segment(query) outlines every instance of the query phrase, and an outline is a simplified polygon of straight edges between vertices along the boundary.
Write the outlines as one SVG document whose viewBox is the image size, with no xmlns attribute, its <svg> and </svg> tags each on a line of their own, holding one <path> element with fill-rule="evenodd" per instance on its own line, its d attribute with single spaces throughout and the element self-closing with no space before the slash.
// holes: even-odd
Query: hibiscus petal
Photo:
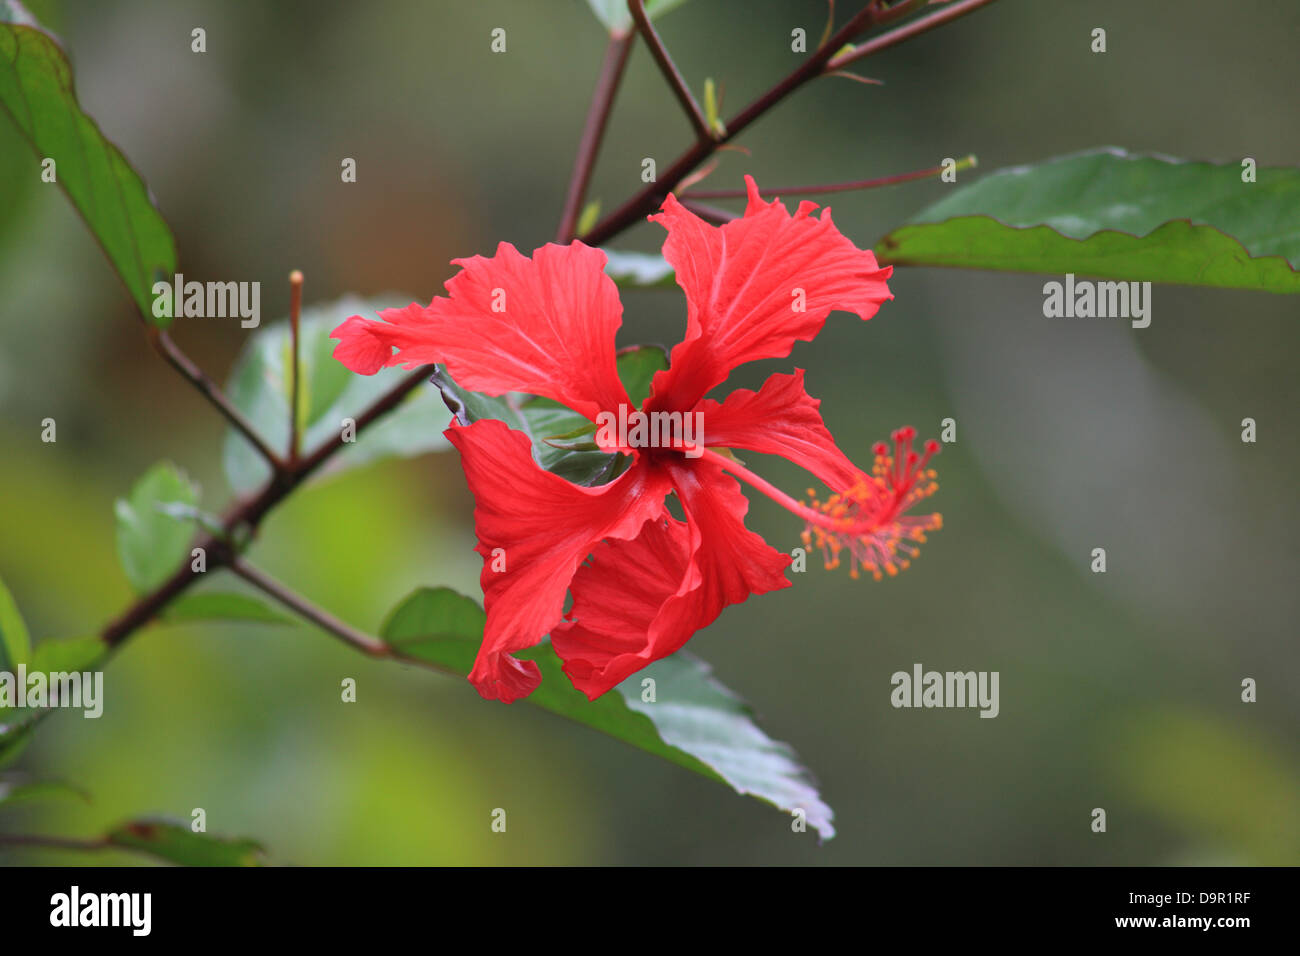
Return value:
<svg viewBox="0 0 1300 956">
<path fill-rule="evenodd" d="M 566 246 L 547 244 L 527 258 L 508 243 L 500 243 L 495 256 L 452 260 L 463 269 L 445 284 L 449 297 L 436 297 L 428 307 L 413 305 L 379 312 L 380 322 L 352 316 L 330 334 L 341 341 L 333 355 L 354 371 L 370 375 L 385 366 L 401 364 L 409 368 L 435 362 L 444 364 L 460 386 L 492 395 L 521 392 L 549 397 L 593 419 L 602 410 L 615 410 L 629 400 L 616 372 L 615 337 L 622 318 L 616 284 L 604 273 L 605 253 L 577 242 Z"/>
<path fill-rule="evenodd" d="M 475 501 L 476 548 L 485 560 L 481 576 L 486 614 L 485 636 L 469 679 L 485 698 L 510 702 L 529 693 L 541 682 L 537 664 L 516 659 L 509 653 L 536 645 L 562 617 L 565 594 L 577 568 L 602 538 L 634 538 L 645 522 L 664 514 L 664 497 L 672 486 L 659 470 L 635 465 L 611 483 L 592 488 L 575 485 L 539 467 L 532 458 L 530 438 L 497 420 L 480 420 L 468 426 L 451 427 L 445 434 L 461 453 L 463 468 Z"/>
<path fill-rule="evenodd" d="M 745 449 L 761 453 L 779 455 L 817 476 L 827 486 L 838 491 L 852 484 L 862 471 L 837 447 L 819 412 L 820 401 L 809 396 L 804 387 L 804 371 L 797 368 L 794 374 L 774 374 L 766 380 L 759 391 L 740 389 L 731 392 L 722 403 L 706 399 L 697 407 L 702 416 L 705 445 Z"/>
<path fill-rule="evenodd" d="M 655 374 L 653 402 L 659 407 L 687 410 L 740 364 L 758 359 L 788 356 L 796 340 L 813 340 L 832 310 L 852 311 L 865 320 L 873 316 L 882 302 L 893 297 L 886 284 L 893 267 L 880 268 L 872 252 L 859 249 L 833 225 L 829 209 L 814 217 L 815 202 L 802 202 L 792 217 L 781 202 L 763 203 L 752 178 L 745 176 L 750 199 L 744 217 L 715 228 L 668 196 L 660 212 L 650 218 L 669 230 L 663 252 L 688 300 L 688 319 L 685 339 L 672 350 L 670 369 Z"/>
<path fill-rule="evenodd" d="M 695 632 L 711 623 L 725 606 L 741 602 L 750 596 L 791 586 L 783 573 L 791 560 L 743 525 L 748 503 L 737 482 L 716 466 L 706 462 L 667 466 L 688 518 L 686 523 L 669 518 L 647 523 L 635 539 L 602 543 L 574 577 L 571 588 L 574 601 L 568 620 L 552 631 L 552 644 L 575 686 L 593 700 L 643 667 L 678 650 Z"/>
</svg>

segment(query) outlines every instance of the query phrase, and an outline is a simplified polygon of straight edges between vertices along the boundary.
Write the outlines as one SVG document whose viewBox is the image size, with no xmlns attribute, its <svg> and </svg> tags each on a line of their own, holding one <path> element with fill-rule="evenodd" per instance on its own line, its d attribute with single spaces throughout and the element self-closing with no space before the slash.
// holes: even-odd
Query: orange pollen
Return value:
<svg viewBox="0 0 1300 956">
<path fill-rule="evenodd" d="M 873 449 L 875 457 L 870 475 L 860 474 L 851 486 L 821 502 L 812 488 L 808 490 L 809 502 L 799 502 L 816 513 L 819 520 L 807 520 L 802 536 L 806 547 L 821 550 L 826 569 L 838 568 L 846 551 L 850 559 L 850 577 L 857 578 L 864 567 L 878 580 L 908 567 L 919 551 L 914 545 L 926 542 L 926 533 L 942 527 L 941 515 L 908 516 L 903 513 L 938 490 L 935 471 L 926 465 L 940 447 L 934 440 L 927 442 L 921 454 L 911 448 L 915 432 L 910 426 L 893 432 L 894 449 L 880 442 Z"/>
</svg>

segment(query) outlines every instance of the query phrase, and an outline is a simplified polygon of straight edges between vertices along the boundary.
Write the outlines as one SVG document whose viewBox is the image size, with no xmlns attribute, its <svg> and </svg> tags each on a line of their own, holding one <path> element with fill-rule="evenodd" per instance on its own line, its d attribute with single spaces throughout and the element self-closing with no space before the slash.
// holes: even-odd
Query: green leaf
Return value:
<svg viewBox="0 0 1300 956">
<path fill-rule="evenodd" d="M 109 649 L 98 636 L 92 635 L 60 640 L 42 640 L 34 648 L 30 670 L 47 673 L 56 672 L 95 671 L 109 653 Z"/>
<path fill-rule="evenodd" d="M 0 807 L 9 808 L 26 803 L 44 802 L 53 799 L 64 799 L 71 798 L 90 803 L 90 797 L 86 791 L 61 781 L 35 781 L 27 782 L 0 780 Z"/>
<path fill-rule="evenodd" d="M 743 702 L 714 679 L 707 664 L 683 652 L 652 664 L 597 700 L 590 701 L 570 683 L 548 642 L 518 656 L 536 661 L 542 672 L 542 684 L 525 701 L 593 728 L 786 811 L 802 810 L 807 820 L 826 840 L 834 835 L 831 809 L 822 801 L 813 783 L 788 746 L 769 738 L 752 722 L 752 715 Z M 485 615 L 474 600 L 444 588 L 418 589 L 393 611 L 380 634 L 407 659 L 468 675 L 482 639 Z M 642 701 L 643 688 L 654 686 L 654 702 Z"/>
<path fill-rule="evenodd" d="M 107 843 L 121 848 L 146 853 L 168 862 L 188 866 L 261 866 L 263 849 L 258 842 L 248 839 L 230 839 L 194 832 L 187 826 L 160 820 L 137 820 L 115 827 L 105 837 Z"/>
<path fill-rule="evenodd" d="M 607 257 L 605 271 L 620 288 L 675 288 L 675 272 L 662 255 L 636 252 L 626 252 L 608 249 L 603 249 Z"/>
<path fill-rule="evenodd" d="M 153 317 L 152 283 L 170 279 L 177 267 L 175 242 L 144 181 L 77 103 L 71 66 L 57 39 L 45 31 L 16 0 L 6 0 L 0 4 L 0 108 L 14 123 L 40 159 L 54 159 L 54 176 L 100 244 L 147 321 L 164 326 L 171 320 Z"/>
<path fill-rule="evenodd" d="M 23 619 L 12 596 L 0 578 L 0 671 L 15 672 L 18 666 L 27 662 L 31 654 L 30 637 Z"/>
<path fill-rule="evenodd" d="M 282 624 L 291 622 L 289 618 L 273 609 L 260 599 L 252 596 L 238 593 L 204 592 L 184 595 L 172 601 L 163 615 L 163 620 L 170 623 L 181 623 L 210 620 L 235 620 L 253 622 Z"/>
<path fill-rule="evenodd" d="M 1256 183 L 1243 183 L 1240 163 L 1214 164 L 1135 155 L 1111 149 L 1068 156 L 1037 165 L 1004 169 L 957 190 L 881 240 L 875 250 L 881 264 L 956 267 L 1057 274 L 1071 273 L 1113 280 L 1142 281 L 1300 293 L 1300 168 L 1258 168 Z"/>
<path fill-rule="evenodd" d="M 445 369 L 439 368 L 435 380 L 459 422 L 466 425 L 481 419 L 497 419 L 529 435 L 533 442 L 534 456 L 540 466 L 577 484 L 592 486 L 606 483 L 621 474 L 630 460 L 627 456 L 561 447 L 548 443 L 547 439 L 559 440 L 579 433 L 592 424 L 588 418 L 550 399 L 519 394 L 491 397 L 463 389 L 450 378 Z M 616 361 L 619 375 L 632 400 L 639 405 L 648 393 L 653 372 L 667 367 L 667 355 L 659 346 L 638 346 L 619 351 Z"/>
<path fill-rule="evenodd" d="M 753 721 L 754 714 L 745 702 L 713 677 L 709 664 L 681 650 L 635 674 L 617 688 L 629 708 L 651 719 L 664 743 L 699 758 L 738 793 L 749 794 L 786 811 L 803 810 L 807 823 L 816 829 L 824 840 L 834 836 L 833 811 L 822 801 L 815 784 L 788 744 L 770 739 Z M 643 700 L 646 678 L 655 680 L 656 701 Z"/>
<path fill-rule="evenodd" d="M 328 335 L 351 315 L 371 316 L 380 309 L 410 303 L 410 298 L 388 297 L 382 300 L 365 300 L 351 296 L 303 310 L 300 327 L 301 375 L 299 401 L 300 442 L 304 455 L 340 434 L 345 417 L 353 419 L 410 372 L 398 367 L 384 369 L 371 377 L 355 374 L 332 357 L 338 342 Z M 250 340 L 237 363 L 227 388 L 227 395 L 274 450 L 287 452 L 290 432 L 291 376 L 291 338 L 287 320 L 260 329 Z M 388 457 L 412 457 L 450 447 L 442 434 L 450 418 L 436 388 L 419 386 L 398 407 L 360 433 L 333 458 L 324 473 L 334 473 Z M 232 429 L 227 433 L 223 455 L 224 471 L 233 489 L 242 495 L 255 489 L 270 477 L 269 466 L 241 435 Z"/>
<path fill-rule="evenodd" d="M 649 395 L 651 382 L 655 373 L 667 369 L 669 364 L 667 352 L 661 346 L 637 346 L 620 350 L 617 357 L 617 368 L 620 379 L 634 405 L 640 406 Z"/>
<path fill-rule="evenodd" d="M 625 0 L 588 0 L 589 5 L 595 15 L 610 33 L 625 34 L 632 28 L 633 23 Z M 686 0 L 646 0 L 645 9 L 648 17 L 652 20 L 683 4 Z"/>
<path fill-rule="evenodd" d="M 170 463 L 162 462 L 150 469 L 134 486 L 129 497 L 116 501 L 117 548 L 120 561 L 133 587 L 142 594 L 162 584 L 188 555 L 196 524 L 193 518 L 177 517 L 168 512 L 168 506 L 177 505 L 197 506 L 198 494 L 194 485 Z"/>
</svg>

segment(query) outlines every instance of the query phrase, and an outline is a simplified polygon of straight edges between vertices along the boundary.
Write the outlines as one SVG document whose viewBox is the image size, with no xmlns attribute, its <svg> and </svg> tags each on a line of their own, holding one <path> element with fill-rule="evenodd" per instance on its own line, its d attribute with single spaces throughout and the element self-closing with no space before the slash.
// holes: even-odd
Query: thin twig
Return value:
<svg viewBox="0 0 1300 956">
<path fill-rule="evenodd" d="M 701 141 L 713 141 L 716 136 L 684 78 L 676 66 L 645 11 L 644 0 L 627 0 L 628 9 L 638 29 L 646 41 L 652 55 L 695 131 L 697 138 Z"/>
<path fill-rule="evenodd" d="M 321 467 L 346 444 L 340 432 L 293 465 L 272 476 L 259 492 L 235 503 L 223 518 L 221 535 L 208 534 L 200 538 L 196 546 L 205 550 L 207 570 L 214 570 L 233 557 L 228 540 L 240 529 L 255 530 L 265 516 L 307 478 Z M 142 626 L 150 621 L 172 600 L 194 583 L 203 572 L 195 571 L 188 555 L 171 576 L 154 590 L 139 598 L 101 631 L 100 637 L 111 650 L 117 647 Z M 411 391 L 427 380 L 433 371 L 433 366 L 423 366 L 405 377 L 356 418 L 356 433 L 398 406 Z"/>
<path fill-rule="evenodd" d="M 831 60 L 827 67 L 827 71 L 837 71 L 852 63 L 936 28 L 989 4 L 995 0 L 958 0 L 949 5 L 926 16 L 919 18 L 857 46 L 852 50 Z"/>
<path fill-rule="evenodd" d="M 655 182 L 648 185 L 599 222 L 581 238 L 585 243 L 598 246 L 651 213 L 669 192 L 724 143 L 736 137 L 753 122 L 790 94 L 820 74 L 835 52 L 871 25 L 876 15 L 872 7 L 868 7 L 854 16 L 822 47 L 815 52 L 797 68 L 725 123 L 725 134 L 706 140 L 697 139 Z"/>
<path fill-rule="evenodd" d="M 8 846 L 48 848 L 82 851 L 97 851 L 107 849 L 111 844 L 105 838 L 93 839 L 85 839 L 69 838 L 49 835 L 0 833 L 0 846 Z"/>
<path fill-rule="evenodd" d="M 681 201 L 683 206 L 702 218 L 716 224 L 722 224 L 740 218 L 739 214 L 717 207 L 694 201 L 694 199 L 683 198 Z"/>
<path fill-rule="evenodd" d="M 636 35 L 632 32 L 611 34 L 579 145 L 555 241 L 563 243 L 573 238 L 595 162 L 612 109 L 613 102 Z"/>
<path fill-rule="evenodd" d="M 286 467 L 285 462 L 266 443 L 257 433 L 255 428 L 227 398 L 221 388 L 184 354 L 165 331 L 150 325 L 147 333 L 151 344 L 169 365 L 189 381 L 266 460 L 275 472 L 282 472 Z"/>
<path fill-rule="evenodd" d="M 289 274 L 290 290 L 289 316 L 291 335 L 291 359 L 290 416 L 290 434 L 288 454 L 288 461 L 291 465 L 298 460 L 300 449 L 299 420 L 301 360 L 300 345 L 300 319 L 303 281 L 302 271 L 294 270 Z"/>
<path fill-rule="evenodd" d="M 874 2 L 848 20 L 844 26 L 797 68 L 770 88 L 734 117 L 725 123 L 725 133 L 707 141 L 698 140 L 678 157 L 656 182 L 649 184 L 607 215 L 579 239 L 591 245 L 600 245 L 648 215 L 695 169 L 725 143 L 732 140 L 776 105 L 811 80 L 827 72 L 839 69 L 847 63 L 849 54 L 856 61 L 869 53 L 861 53 L 868 45 L 858 47 L 844 57 L 836 58 L 836 53 L 861 34 L 877 26 L 894 20 L 915 9 L 920 0 L 907 0 L 886 9 Z M 888 32 L 870 44 L 869 54 L 897 44 L 939 24 L 935 22 L 912 30 L 913 24 Z M 931 17 L 922 18 L 918 24 L 942 15 L 942 22 L 948 22 L 994 0 L 961 0 Z"/>
<path fill-rule="evenodd" d="M 392 650 L 387 643 L 352 627 L 237 557 L 232 556 L 228 562 L 229 569 L 234 573 L 283 605 L 347 644 L 373 657 L 391 657 Z"/>
<path fill-rule="evenodd" d="M 839 183 L 779 188 L 765 188 L 764 192 L 773 195 L 818 195 L 871 189 L 940 176 L 946 169 L 942 165 L 921 170 L 884 177 Z M 695 199 L 734 199 L 747 197 L 747 191 L 738 189 L 692 191 L 681 196 L 684 205 Z M 956 170 L 968 169 L 975 165 L 975 156 L 967 156 L 956 162 Z"/>
<path fill-rule="evenodd" d="M 426 658 L 408 655 L 399 645 L 391 644 L 354 628 L 267 575 L 236 557 L 229 562 L 230 570 L 283 605 L 355 649 L 371 657 L 394 659 L 457 677 L 463 676 L 460 672 Z"/>
</svg>

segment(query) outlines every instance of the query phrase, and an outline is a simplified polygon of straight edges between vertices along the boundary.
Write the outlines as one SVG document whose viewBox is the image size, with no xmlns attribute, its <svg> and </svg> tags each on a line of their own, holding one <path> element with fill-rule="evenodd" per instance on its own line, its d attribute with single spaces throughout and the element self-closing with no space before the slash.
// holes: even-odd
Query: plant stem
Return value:
<svg viewBox="0 0 1300 956">
<path fill-rule="evenodd" d="M 925 0 L 907 0 L 886 9 L 873 2 L 852 17 L 806 60 L 725 124 L 726 133 L 707 140 L 698 140 L 678 157 L 656 182 L 649 184 L 605 217 L 579 239 L 590 245 L 599 246 L 654 211 L 663 198 L 722 145 L 729 142 L 792 93 L 816 77 L 842 68 L 846 64 L 901 42 L 989 3 L 994 0 L 960 0 L 949 7 L 888 33 L 842 57 L 836 57 L 837 52 L 859 35 L 875 27 L 892 21 L 917 8 Z"/>
<path fill-rule="evenodd" d="M 300 354 L 300 319 L 303 279 L 302 271 L 294 270 L 289 274 L 290 290 L 289 316 L 291 336 L 290 434 L 288 456 L 288 460 L 291 465 L 298 460 L 300 448 L 299 421 L 301 361 Z"/>
<path fill-rule="evenodd" d="M 282 472 L 287 465 L 266 443 L 257 433 L 254 427 L 229 401 L 220 387 L 183 353 L 166 332 L 151 325 L 148 329 L 149 342 L 169 364 L 198 390 L 222 415 L 269 463 L 274 472 Z"/>
<path fill-rule="evenodd" d="M 682 198 L 682 205 L 702 218 L 717 224 L 722 224 L 740 218 L 739 214 L 723 209 L 702 203 L 697 202 L 692 199 Z"/>
<path fill-rule="evenodd" d="M 236 502 L 223 518 L 221 535 L 205 534 L 195 546 L 205 549 L 209 571 L 230 563 L 235 558 L 228 540 L 240 527 L 255 531 L 265 515 L 345 445 L 341 432 L 323 444 L 311 454 L 274 474 L 260 491 L 248 498 Z M 194 570 L 188 555 L 174 573 L 154 591 L 142 596 L 105 627 L 99 636 L 111 648 L 116 648 L 140 627 L 152 619 L 173 599 L 194 583 L 202 573 Z M 409 374 L 356 418 L 357 433 L 396 407 L 410 392 L 428 379 L 433 370 L 433 366 L 424 366 Z"/>
<path fill-rule="evenodd" d="M 613 102 L 627 63 L 635 36 L 632 32 L 611 34 L 582 134 L 555 240 L 561 243 L 567 242 L 573 238 L 594 165 L 612 109 Z"/>
<path fill-rule="evenodd" d="M 645 11 L 644 0 L 627 0 L 628 9 L 639 31 L 645 39 L 656 62 L 695 131 L 698 140 L 703 142 L 715 140 L 716 136 L 684 78 L 676 66 Z"/>
<path fill-rule="evenodd" d="M 840 70 L 849 64 L 947 23 L 995 1 L 993 0 L 959 0 L 926 16 L 921 17 L 858 46 L 841 56 L 834 57 L 827 66 L 828 71 Z"/>
<path fill-rule="evenodd" d="M 0 846 L 24 846 L 84 851 L 97 851 L 107 849 L 110 845 L 106 839 L 79 839 L 45 835 L 0 833 Z"/>
<path fill-rule="evenodd" d="M 817 195 L 871 189 L 939 176 L 945 171 L 942 165 L 921 170 L 885 177 L 831 184 L 765 189 L 764 192 L 773 195 Z M 682 195 L 682 203 L 689 206 L 692 199 L 729 199 L 746 198 L 746 191 L 738 189 L 690 191 Z M 975 156 L 971 155 L 958 160 L 955 167 L 958 171 L 971 168 L 976 164 Z"/>
<path fill-rule="evenodd" d="M 392 649 L 383 641 L 357 630 L 291 590 L 269 576 L 249 565 L 240 558 L 232 557 L 227 564 L 231 571 L 291 610 L 347 644 L 373 657 L 391 657 Z"/>
</svg>

